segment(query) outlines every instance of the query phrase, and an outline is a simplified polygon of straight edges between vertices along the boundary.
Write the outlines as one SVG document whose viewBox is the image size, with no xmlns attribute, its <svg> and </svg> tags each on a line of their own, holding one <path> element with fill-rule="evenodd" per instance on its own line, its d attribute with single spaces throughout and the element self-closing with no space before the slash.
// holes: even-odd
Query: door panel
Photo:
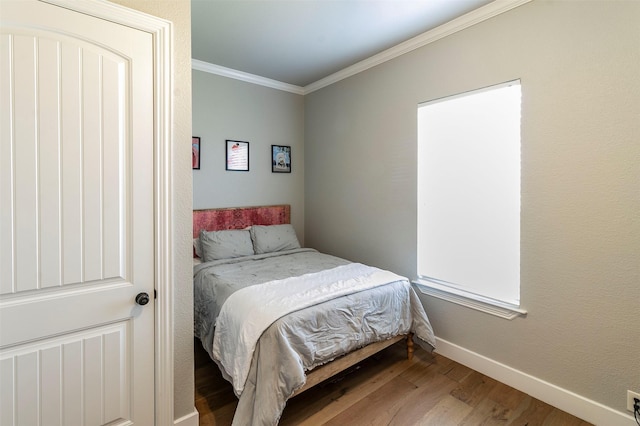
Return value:
<svg viewBox="0 0 640 426">
<path fill-rule="evenodd" d="M 131 417 L 130 408 L 130 389 L 127 379 L 131 361 L 126 351 L 130 325 L 128 321 L 73 334 L 58 338 L 49 339 L 4 352 L 0 367 L 3 377 L 3 385 L 15 391 L 16 401 L 15 420 L 8 417 L 13 410 L 10 398 L 2 398 L 0 424 L 32 425 L 38 424 L 38 415 L 46 425 L 102 425 Z M 39 413 L 34 407 L 40 407 Z"/>
<path fill-rule="evenodd" d="M 137 292 L 154 292 L 153 129 L 153 100 L 152 37 L 147 33 L 39 1 L 1 2 L 0 67 L 0 337 L 0 425 L 37 425 L 54 418 L 53 424 L 99 425 L 103 423 L 153 425 L 154 373 L 154 298 L 145 307 L 134 304 Z"/>
<path fill-rule="evenodd" d="M 131 172 L 123 168 L 124 161 L 132 162 L 130 140 L 122 132 L 126 119 L 128 61 L 124 58 L 110 58 L 107 52 L 97 52 L 64 43 L 54 43 L 41 36 L 14 36 L 2 34 L 4 43 L 10 51 L 9 64 L 13 69 L 6 87 L 16 88 L 15 95 L 7 100 L 11 108 L 6 118 L 14 119 L 6 124 L 13 132 L 3 145 L 3 153 L 11 163 L 1 174 L 7 186 L 3 207 L 8 223 L 14 222 L 15 241 L 3 240 L 4 250 L 10 254 L 13 243 L 18 254 L 14 264 L 7 264 L 7 280 L 13 282 L 2 294 L 13 293 L 114 278 L 124 279 L 126 238 L 123 210 L 131 207 Z M 68 69 L 74 70 L 68 75 L 62 72 Z"/>
</svg>

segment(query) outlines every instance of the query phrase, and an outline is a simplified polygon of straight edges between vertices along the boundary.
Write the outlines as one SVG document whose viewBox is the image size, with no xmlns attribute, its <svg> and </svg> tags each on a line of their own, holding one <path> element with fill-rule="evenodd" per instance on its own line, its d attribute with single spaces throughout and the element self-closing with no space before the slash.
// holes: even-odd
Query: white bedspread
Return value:
<svg viewBox="0 0 640 426">
<path fill-rule="evenodd" d="M 407 279 L 388 271 L 356 263 L 352 263 L 327 270 L 270 282 L 257 286 L 246 287 L 235 292 L 225 302 L 216 321 L 216 331 L 213 344 L 213 353 L 214 359 L 228 377 L 232 378 L 234 390 L 237 396 L 241 395 L 245 385 L 258 339 L 274 321 L 292 312 L 336 298 L 397 281 Z M 261 310 L 256 310 L 255 306 L 260 306 Z"/>
</svg>

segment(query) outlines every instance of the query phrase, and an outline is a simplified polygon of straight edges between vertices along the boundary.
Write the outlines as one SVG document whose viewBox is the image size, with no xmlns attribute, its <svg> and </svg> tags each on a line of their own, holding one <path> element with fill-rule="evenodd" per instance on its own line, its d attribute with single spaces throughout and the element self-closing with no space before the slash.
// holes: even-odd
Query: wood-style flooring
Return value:
<svg viewBox="0 0 640 426">
<path fill-rule="evenodd" d="M 428 425 L 441 426 L 454 425 L 585 426 L 590 424 L 579 419 L 438 354 L 430 354 L 417 347 L 411 362 L 406 359 L 406 344 L 399 342 L 342 373 L 289 400 L 280 422 L 281 426 L 292 425 Z M 215 363 L 211 361 L 197 339 L 195 345 L 195 404 L 200 416 L 200 426 L 230 426 L 237 401 L 230 384 L 223 379 Z"/>
</svg>

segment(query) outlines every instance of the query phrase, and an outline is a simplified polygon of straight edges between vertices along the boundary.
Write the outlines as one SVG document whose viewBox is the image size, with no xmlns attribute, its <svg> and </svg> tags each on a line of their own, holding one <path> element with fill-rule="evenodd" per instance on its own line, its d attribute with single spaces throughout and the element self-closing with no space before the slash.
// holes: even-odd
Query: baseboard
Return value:
<svg viewBox="0 0 640 426">
<path fill-rule="evenodd" d="M 521 391 L 533 397 L 571 414 L 595 425 L 608 426 L 636 426 L 635 421 L 631 415 L 623 413 L 540 379 L 442 339 L 437 338 L 436 347 L 437 353 L 475 370 L 483 374 Z"/>
<path fill-rule="evenodd" d="M 174 426 L 199 426 L 199 415 L 198 411 L 197 411 L 194 406 L 193 412 L 186 415 L 178 419 L 174 419 Z"/>
</svg>

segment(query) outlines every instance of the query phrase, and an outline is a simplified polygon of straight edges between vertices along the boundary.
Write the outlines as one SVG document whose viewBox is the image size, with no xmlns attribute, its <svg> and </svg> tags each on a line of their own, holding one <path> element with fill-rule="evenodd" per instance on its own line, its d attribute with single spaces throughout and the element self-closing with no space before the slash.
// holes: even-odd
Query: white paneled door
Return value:
<svg viewBox="0 0 640 426">
<path fill-rule="evenodd" d="M 148 33 L 46 3 L 31 0 L 1 1 L 0 6 L 1 34 L 0 71 L 0 425 L 134 425 L 148 426 L 154 424 L 154 321 L 153 40 Z"/>
</svg>

